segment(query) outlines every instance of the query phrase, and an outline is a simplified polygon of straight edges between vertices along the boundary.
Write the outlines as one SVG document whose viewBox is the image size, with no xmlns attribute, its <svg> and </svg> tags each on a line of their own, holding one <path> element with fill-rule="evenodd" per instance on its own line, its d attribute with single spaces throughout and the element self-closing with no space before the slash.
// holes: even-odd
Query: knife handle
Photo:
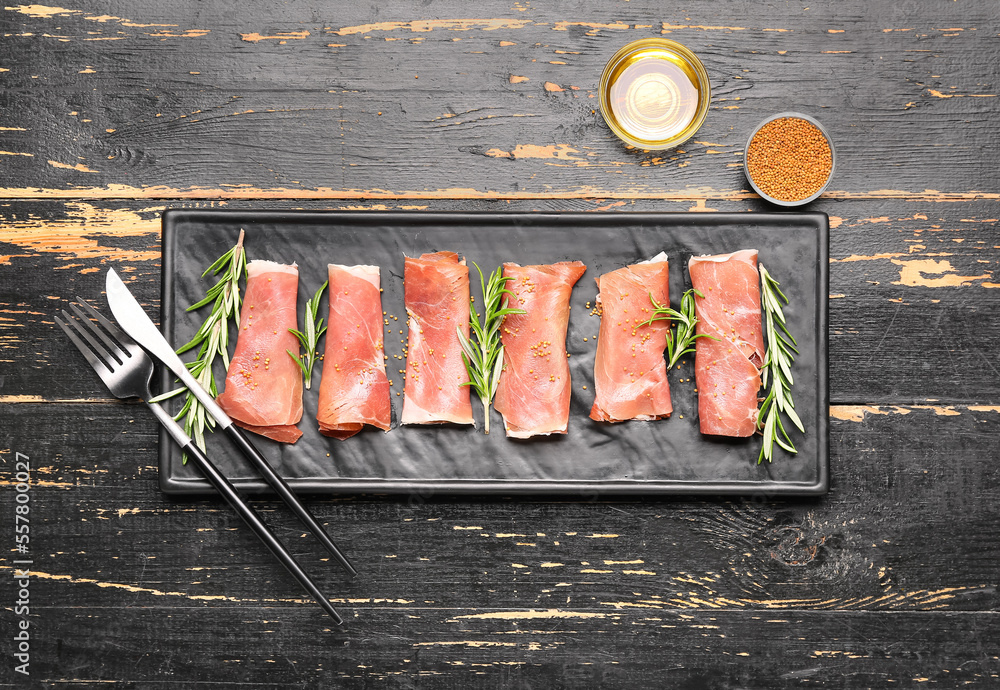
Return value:
<svg viewBox="0 0 1000 690">
<path fill-rule="evenodd" d="M 312 532 L 352 577 L 358 575 L 355 569 L 304 504 L 300 501 L 281 476 L 277 474 L 239 427 L 232 423 L 224 429 L 243 454 L 247 457 L 268 483 L 299 518 Z"/>
</svg>

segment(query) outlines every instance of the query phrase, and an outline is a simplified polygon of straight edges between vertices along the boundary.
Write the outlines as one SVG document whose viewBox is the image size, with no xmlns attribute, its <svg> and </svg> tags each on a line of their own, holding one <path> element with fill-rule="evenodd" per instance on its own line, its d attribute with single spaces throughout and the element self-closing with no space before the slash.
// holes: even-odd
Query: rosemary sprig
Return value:
<svg viewBox="0 0 1000 690">
<path fill-rule="evenodd" d="M 456 326 L 463 353 L 462 357 L 471 380 L 462 384 L 472 386 L 482 402 L 484 410 L 485 433 L 489 435 L 490 405 L 496 391 L 503 364 L 503 348 L 499 330 L 505 316 L 512 314 L 525 314 L 525 310 L 508 308 L 508 296 L 515 297 L 514 293 L 505 287 L 512 277 L 502 275 L 502 267 L 498 267 L 486 281 L 479 266 L 473 262 L 479 274 L 483 297 L 483 313 L 475 312 L 475 318 L 469 321 L 475 340 L 475 344 Z"/>
<path fill-rule="evenodd" d="M 794 409 L 791 393 L 793 382 L 791 367 L 798 350 L 796 341 L 787 328 L 781 302 L 788 304 L 788 299 L 781 291 L 778 284 L 763 265 L 759 265 L 762 289 L 762 306 L 764 310 L 768 345 L 762 368 L 762 386 L 770 389 L 762 404 L 758 420 L 758 429 L 762 431 L 763 441 L 757 464 L 765 460 L 771 463 L 774 443 L 792 454 L 797 453 L 782 423 L 779 413 L 783 413 L 801 432 L 805 433 L 802 423 Z"/>
<path fill-rule="evenodd" d="M 212 368 L 216 356 L 221 356 L 225 367 L 229 366 L 228 342 L 230 322 L 238 323 L 241 302 L 239 288 L 239 280 L 246 276 L 246 257 L 243 245 L 244 233 L 242 229 L 235 245 L 212 264 L 201 276 L 224 274 L 207 292 L 205 298 L 187 308 L 188 313 L 212 303 L 212 310 L 192 340 L 176 350 L 179 355 L 199 346 L 198 357 L 185 365 L 194 377 L 213 397 L 219 395 Z M 158 402 L 187 392 L 184 405 L 175 417 L 178 421 L 183 417 L 185 431 L 203 451 L 206 447 L 204 435 L 206 428 L 211 432 L 216 422 L 192 393 L 185 386 L 153 398 L 150 402 Z M 186 453 L 181 459 L 186 464 Z"/>
<path fill-rule="evenodd" d="M 716 341 L 720 338 L 709 334 L 695 334 L 696 326 L 699 320 L 696 315 L 694 297 L 705 297 L 702 293 L 692 288 L 683 293 L 679 311 L 673 309 L 667 304 L 659 304 L 650 292 L 649 298 L 654 308 L 653 315 L 650 319 L 640 325 L 650 325 L 653 321 L 668 319 L 672 321 L 672 326 L 666 333 L 668 362 L 667 367 L 668 371 L 674 367 L 683 355 L 695 351 L 694 344 L 698 338 L 706 337 Z"/>
<path fill-rule="evenodd" d="M 304 375 L 305 388 L 310 390 L 313 367 L 318 354 L 317 345 L 319 339 L 327 329 L 323 324 L 324 318 L 317 318 L 320 301 L 322 294 L 329 284 L 327 280 L 306 304 L 304 318 L 304 333 L 294 329 L 288 329 L 298 340 L 304 350 L 303 355 L 297 355 L 290 350 L 286 350 L 289 356 L 297 363 Z"/>
</svg>

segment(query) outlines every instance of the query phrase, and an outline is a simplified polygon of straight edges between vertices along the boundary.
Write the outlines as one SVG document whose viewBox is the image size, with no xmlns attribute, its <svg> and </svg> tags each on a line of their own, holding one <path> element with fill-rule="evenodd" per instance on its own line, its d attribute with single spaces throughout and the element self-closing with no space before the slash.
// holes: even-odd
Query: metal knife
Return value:
<svg viewBox="0 0 1000 690">
<path fill-rule="evenodd" d="M 106 280 L 106 289 L 110 308 L 121 328 L 151 354 L 167 366 L 194 395 L 269 484 L 299 518 L 316 536 L 352 577 L 358 573 L 305 506 L 301 503 L 281 476 L 277 474 L 242 431 L 191 374 L 174 350 L 113 269 L 109 269 Z"/>
<path fill-rule="evenodd" d="M 151 354 L 168 367 L 195 396 L 218 423 L 224 428 L 232 426 L 233 422 L 212 397 L 193 377 L 177 354 L 139 304 L 114 270 L 109 268 L 106 280 L 106 289 L 110 308 L 121 328 Z"/>
</svg>

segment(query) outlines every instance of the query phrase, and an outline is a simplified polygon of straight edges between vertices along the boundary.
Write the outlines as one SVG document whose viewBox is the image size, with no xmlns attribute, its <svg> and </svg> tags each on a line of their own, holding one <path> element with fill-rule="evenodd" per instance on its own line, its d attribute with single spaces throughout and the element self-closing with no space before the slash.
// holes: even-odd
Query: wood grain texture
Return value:
<svg viewBox="0 0 1000 690">
<path fill-rule="evenodd" d="M 348 627 L 331 631 L 321 614 L 220 501 L 165 500 L 157 491 L 153 461 L 156 425 L 141 405 L 8 404 L 0 407 L 9 423 L 0 434 L 0 451 L 27 453 L 36 469 L 31 503 L 37 535 L 31 592 L 37 606 L 39 678 L 154 682 L 167 670 L 194 663 L 203 681 L 314 684 L 340 677 L 360 684 L 397 675 L 416 683 L 423 673 L 440 674 L 443 684 L 478 686 L 505 670 L 566 688 L 586 679 L 654 685 L 665 668 L 679 680 L 736 675 L 743 687 L 781 687 L 805 674 L 834 687 L 852 684 L 841 674 L 876 679 L 988 679 L 997 668 L 996 541 L 981 538 L 1000 517 L 993 496 L 1000 487 L 1000 471 L 990 455 L 1000 424 L 1000 408 L 939 410 L 913 407 L 837 411 L 831 430 L 833 490 L 818 501 L 775 501 L 761 495 L 739 500 L 464 501 L 415 496 L 405 501 L 372 497 L 310 500 L 311 508 L 354 556 L 363 577 L 348 583 L 280 505 L 269 500 L 254 503 L 348 616 Z M 8 487 L 12 473 L 4 466 L 0 479 Z M 214 636 L 207 649 L 197 630 Z"/>
<path fill-rule="evenodd" d="M 324 12 L 299 1 L 235 14 L 229 5 L 208 6 L 193 14 L 186 3 L 104 3 L 102 13 L 19 5 L 1 12 L 9 52 L 4 61 L 0 156 L 8 170 L 2 196 L 261 198 L 515 198 L 556 197 L 749 198 L 741 167 L 746 136 L 762 118 L 784 110 L 804 110 L 825 122 L 838 148 L 838 171 L 828 198 L 998 198 L 998 172 L 986 162 L 1000 154 L 1000 135 L 993 125 L 1000 110 L 994 67 L 1000 57 L 992 3 L 940 0 L 905 4 L 852 2 L 804 8 L 781 4 L 753 6 L 734 0 L 663 8 L 651 3 L 605 5 L 477 3 L 473 14 L 465 3 L 353 3 Z M 646 36 L 663 36 L 686 44 L 702 58 L 712 80 L 713 98 L 709 119 L 691 142 L 671 152 L 648 153 L 626 150 L 602 123 L 596 90 L 604 63 L 623 43 Z"/>
<path fill-rule="evenodd" d="M 360 688 L 364 687 L 563 688 L 596 687 L 735 687 L 768 690 L 777 688 L 913 686 L 923 682 L 944 687 L 990 687 L 998 679 L 997 619 L 992 613 L 909 613 L 875 614 L 865 612 L 772 614 L 758 615 L 727 611 L 703 615 L 625 610 L 605 617 L 561 616 L 546 611 L 484 619 L 459 611 L 419 610 L 413 613 L 391 609 L 373 611 L 348 623 L 351 633 L 325 630 L 310 614 L 295 608 L 232 609 L 231 629 L 222 631 L 212 609 L 168 606 L 133 608 L 128 616 L 109 608 L 74 609 L 62 614 L 81 636 L 40 645 L 40 653 L 60 666 L 50 677 L 50 687 L 174 688 L 192 673 L 192 659 L 198 660 L 199 683 L 219 687 Z M 163 645 L 152 649 L 135 641 L 155 636 Z M 210 629 L 215 639 L 206 647 L 202 633 Z M 108 650 L 93 654 L 98 645 Z"/>
<path fill-rule="evenodd" d="M 869 204 L 855 201 L 814 206 L 831 214 L 830 323 L 831 401 L 840 404 L 923 403 L 932 404 L 1000 404 L 1000 369 L 991 353 L 1000 335 L 1000 322 L 988 316 L 1000 308 L 1000 244 L 996 241 L 998 205 L 985 201 L 943 204 L 890 201 L 881 203 L 875 216 Z M 31 367 L 11 367 L 0 386 L 0 399 L 85 399 L 109 397 L 95 377 L 70 376 L 66 345 L 51 316 L 78 294 L 88 297 L 102 293 L 105 269 L 112 267 L 123 274 L 154 313 L 160 301 L 159 216 L 166 207 L 263 208 L 264 204 L 248 202 L 186 202 L 86 201 L 13 201 L 0 208 L 0 270 L 23 271 L 28 288 L 14 299 L 0 298 L 0 359 L 7 363 L 31 361 Z M 541 202 L 434 202 L 436 210 L 587 210 L 638 211 L 665 210 L 659 201 L 582 200 L 570 205 L 558 199 Z M 413 209 L 412 203 L 337 204 L 315 201 L 293 206 L 310 209 Z M 711 205 L 721 211 L 749 209 L 746 204 L 733 202 Z M 290 208 L 271 202 L 266 208 Z M 54 284 L 49 275 L 62 276 Z M 675 206 L 687 210 L 687 201 Z"/>
<path fill-rule="evenodd" d="M 28 680 L 13 673 L 7 644 L 0 680 L 2 687 L 547 687 L 991 687 L 1000 683 L 1000 601 L 997 594 L 1000 397 L 1000 313 L 999 9 L 987 0 L 749 4 L 740 0 L 674 3 L 483 2 L 205 3 L 108 0 L 80 5 L 4 5 L 0 14 L 0 516 L 12 514 L 14 453 L 32 460 L 32 669 Z M 159 215 L 168 207 L 449 211 L 770 211 L 749 191 L 741 169 L 746 135 L 763 117 L 785 110 L 805 111 L 825 124 L 837 146 L 837 173 L 826 194 L 808 208 L 830 214 L 831 493 L 815 500 L 775 500 L 763 494 L 739 500 L 457 500 L 431 496 L 314 498 L 308 502 L 357 563 L 363 577 L 347 583 L 278 502 L 254 502 L 348 617 L 348 626 L 336 631 L 221 502 L 167 499 L 156 490 L 157 428 L 143 406 L 112 401 L 53 326 L 52 314 L 76 295 L 98 296 L 107 267 L 118 269 L 153 313 L 160 307 Z M 607 58 L 624 42 L 661 35 L 693 48 L 712 76 L 713 100 L 707 121 L 692 141 L 667 153 L 629 150 L 611 135 L 596 107 L 598 77 Z M 5 586 L 0 631 L 6 640 L 16 618 Z M 10 579 L 13 553 L 2 547 L 0 576 Z"/>
</svg>

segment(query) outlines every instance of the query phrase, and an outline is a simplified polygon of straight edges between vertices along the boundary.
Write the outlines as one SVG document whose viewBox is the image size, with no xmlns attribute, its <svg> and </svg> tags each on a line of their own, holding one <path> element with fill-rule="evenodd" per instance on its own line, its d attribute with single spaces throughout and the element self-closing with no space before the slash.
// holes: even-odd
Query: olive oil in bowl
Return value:
<svg viewBox="0 0 1000 690">
<path fill-rule="evenodd" d="M 678 43 L 664 39 L 650 38 L 633 42 L 620 49 L 609 61 L 602 75 L 599 92 L 602 115 L 613 132 L 626 143 L 645 150 L 659 150 L 673 147 L 690 138 L 704 122 L 710 100 L 710 85 L 704 66 L 692 52 Z"/>
</svg>

